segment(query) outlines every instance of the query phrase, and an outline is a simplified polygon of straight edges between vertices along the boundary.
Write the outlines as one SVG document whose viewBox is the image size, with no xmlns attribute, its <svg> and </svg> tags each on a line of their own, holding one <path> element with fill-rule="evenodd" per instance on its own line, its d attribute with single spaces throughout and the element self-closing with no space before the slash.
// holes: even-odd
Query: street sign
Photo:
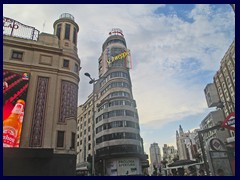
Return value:
<svg viewBox="0 0 240 180">
<path fill-rule="evenodd" d="M 221 126 L 222 127 L 232 130 L 236 131 L 235 130 L 235 112 L 234 114 L 233 112 L 229 114 L 223 122 Z"/>
</svg>

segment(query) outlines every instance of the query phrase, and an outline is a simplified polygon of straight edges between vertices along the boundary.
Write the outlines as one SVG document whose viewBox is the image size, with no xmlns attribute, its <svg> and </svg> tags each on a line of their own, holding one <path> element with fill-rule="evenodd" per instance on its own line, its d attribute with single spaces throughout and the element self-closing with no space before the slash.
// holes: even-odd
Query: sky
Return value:
<svg viewBox="0 0 240 180">
<path fill-rule="evenodd" d="M 220 62 L 235 37 L 235 14 L 229 4 L 114 4 L 16 4 L 3 4 L 3 15 L 35 28 L 42 32 L 53 34 L 53 23 L 59 18 L 62 13 L 69 13 L 73 15 L 77 24 L 79 25 L 78 39 L 78 55 L 81 60 L 81 66 L 78 101 L 78 105 L 83 104 L 92 91 L 92 86 L 88 84 L 89 78 L 83 75 L 86 72 L 90 73 L 93 78 L 98 78 L 98 59 L 101 54 L 102 46 L 112 28 L 120 28 L 123 32 L 127 44 L 127 48 L 131 50 L 133 67 L 130 71 L 132 83 L 133 96 L 136 101 L 139 117 L 140 129 L 140 133 L 144 141 L 144 150 L 148 154 L 150 145 L 155 142 L 159 145 L 162 153 L 163 144 L 174 145 L 176 148 L 176 132 L 181 124 L 184 131 L 193 130 L 199 127 L 200 123 L 207 115 L 210 111 L 214 111 L 214 108 L 208 108 L 205 98 L 204 89 L 208 83 L 212 83 L 214 75 L 220 66 Z"/>
</svg>

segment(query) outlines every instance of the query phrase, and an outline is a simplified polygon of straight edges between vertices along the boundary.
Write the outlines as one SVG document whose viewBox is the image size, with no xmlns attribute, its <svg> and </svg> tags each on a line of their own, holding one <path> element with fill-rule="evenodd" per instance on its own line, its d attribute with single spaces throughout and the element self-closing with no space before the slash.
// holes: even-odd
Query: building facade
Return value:
<svg viewBox="0 0 240 180">
<path fill-rule="evenodd" d="M 179 158 L 179 160 L 189 159 L 189 157 L 187 153 L 186 145 L 185 141 L 186 137 L 185 133 L 184 133 L 182 128 L 180 124 L 179 126 L 179 131 L 176 131 L 176 142 Z"/>
<path fill-rule="evenodd" d="M 130 50 L 128 50 L 124 36 L 120 29 L 113 29 L 109 34 L 109 36 L 103 44 L 102 48 L 102 52 L 98 60 L 98 65 L 99 79 L 93 82 L 93 93 L 90 95 L 88 100 L 80 107 L 81 111 L 79 115 L 80 121 L 80 128 L 83 122 L 83 129 L 86 129 L 86 135 L 79 130 L 79 143 L 80 161 L 85 161 L 80 158 L 90 155 L 94 161 L 92 164 L 94 169 L 92 173 L 110 176 L 125 175 L 131 175 L 142 174 L 142 161 L 147 159 L 145 155 L 144 156 L 143 146 L 140 134 L 139 121 L 136 105 L 132 92 L 132 85 L 129 70 L 131 67 Z M 86 122 L 86 126 L 84 126 L 84 121 L 88 121 L 90 117 L 90 123 Z M 83 148 L 89 146 L 85 152 Z M 91 138 L 89 137 L 91 133 Z"/>
<path fill-rule="evenodd" d="M 151 163 L 150 166 L 151 174 L 153 174 L 154 170 L 154 165 L 156 169 L 157 167 L 157 172 L 159 172 L 159 168 L 161 167 L 161 156 L 160 149 L 158 145 L 158 143 L 154 143 L 150 145 L 149 154 L 150 152 L 150 159 Z"/>
<path fill-rule="evenodd" d="M 210 128 L 218 124 L 218 122 L 223 120 L 224 118 L 224 116 L 222 110 L 217 110 L 209 113 L 203 120 L 200 125 L 200 129 L 202 129 L 202 130 Z M 229 130 L 225 129 L 220 130 L 218 129 L 213 129 L 215 130 L 211 130 L 203 134 L 203 137 L 205 144 L 209 139 L 213 138 L 217 138 L 221 140 L 222 142 L 226 142 L 226 139 L 231 136 L 230 135 Z"/>
<path fill-rule="evenodd" d="M 163 154 L 163 160 L 166 160 L 167 162 L 167 164 L 169 164 L 173 162 L 173 159 L 177 157 L 178 155 L 177 150 L 173 147 L 175 146 L 169 146 L 166 144 L 164 144 L 163 148 L 162 146 Z"/>
<path fill-rule="evenodd" d="M 223 109 L 225 119 L 230 113 L 235 113 L 235 40 L 234 40 L 225 54 L 221 61 L 220 69 L 218 70 L 213 78 L 217 91 L 219 97 L 224 106 Z M 235 137 L 235 131 L 230 131 L 232 137 Z"/>
<path fill-rule="evenodd" d="M 77 122 L 77 104 L 80 63 L 77 51 L 77 35 L 79 28 L 75 21 L 73 16 L 69 14 L 62 14 L 59 19 L 54 22 L 53 26 L 54 30 L 54 34 L 41 33 L 32 27 L 24 25 L 17 21 L 6 17 L 3 18 L 4 33 L 3 40 L 3 81 L 9 85 L 4 88 L 4 97 L 3 106 L 4 114 L 6 114 L 9 106 L 14 106 L 18 99 L 25 99 L 25 103 L 24 116 L 22 124 L 20 143 L 20 148 L 35 148 L 52 149 L 54 154 L 67 155 L 72 155 L 73 165 L 75 161 L 75 156 L 76 149 L 75 138 Z M 28 80 L 28 83 L 24 82 L 24 80 Z"/>
</svg>

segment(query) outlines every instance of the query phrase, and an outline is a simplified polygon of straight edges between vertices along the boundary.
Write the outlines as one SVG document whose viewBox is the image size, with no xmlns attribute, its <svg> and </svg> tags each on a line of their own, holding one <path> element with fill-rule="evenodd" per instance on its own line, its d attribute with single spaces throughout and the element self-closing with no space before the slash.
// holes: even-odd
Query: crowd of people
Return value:
<svg viewBox="0 0 240 180">
<path fill-rule="evenodd" d="M 206 170 L 202 169 L 197 170 L 195 166 L 189 166 L 188 168 L 184 169 L 185 168 L 172 169 L 169 171 L 168 171 L 166 175 L 169 176 L 207 176 L 205 171 Z M 222 169 L 217 169 L 216 174 L 216 176 L 225 176 L 224 170 Z M 150 176 L 162 176 L 162 174 L 160 173 L 154 173 Z"/>
</svg>

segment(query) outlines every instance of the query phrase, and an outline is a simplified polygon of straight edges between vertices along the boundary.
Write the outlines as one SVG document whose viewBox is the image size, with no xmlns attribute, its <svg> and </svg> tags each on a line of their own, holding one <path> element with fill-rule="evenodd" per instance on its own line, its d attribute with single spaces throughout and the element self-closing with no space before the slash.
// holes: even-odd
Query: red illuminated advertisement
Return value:
<svg viewBox="0 0 240 180">
<path fill-rule="evenodd" d="M 3 70 L 3 147 L 19 147 L 20 143 L 21 132 L 22 128 L 22 124 L 24 120 L 24 114 L 25 110 L 27 93 L 29 82 L 29 73 L 25 72 L 15 72 L 7 70 Z"/>
</svg>

